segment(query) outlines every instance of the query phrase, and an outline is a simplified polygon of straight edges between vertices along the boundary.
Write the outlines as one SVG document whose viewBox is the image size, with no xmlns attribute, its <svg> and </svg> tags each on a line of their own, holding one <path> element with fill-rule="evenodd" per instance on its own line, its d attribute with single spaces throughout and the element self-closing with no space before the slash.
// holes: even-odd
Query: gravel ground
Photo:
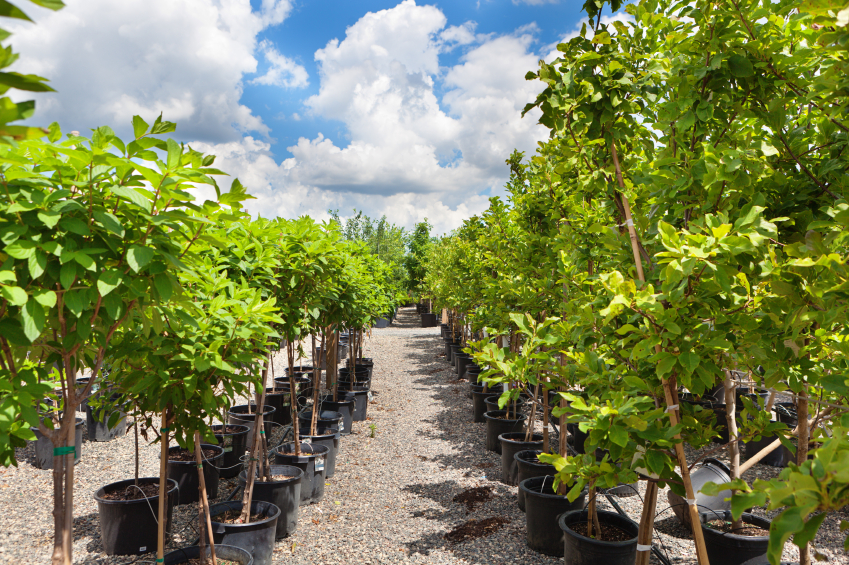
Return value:
<svg viewBox="0 0 849 565">
<path fill-rule="evenodd" d="M 342 438 L 335 476 L 327 480 L 322 502 L 301 508 L 297 533 L 275 545 L 274 563 L 298 564 L 387 563 L 469 564 L 542 564 L 563 562 L 528 550 L 525 541 L 525 517 L 515 503 L 517 488 L 500 483 L 500 455 L 485 450 L 485 424 L 472 423 L 471 401 L 466 397 L 467 385 L 446 365 L 438 328 L 421 329 L 414 308 L 403 308 L 392 327 L 374 331 L 366 344 L 366 356 L 374 358 L 373 392 L 368 421 L 355 423 L 353 433 Z M 0 471 L 0 563 L 48 563 L 52 545 L 52 472 L 35 468 L 32 446 L 18 451 L 20 466 Z M 133 438 L 131 434 L 107 443 L 84 442 L 81 462 L 76 466 L 74 553 L 76 563 L 105 564 L 153 563 L 153 553 L 138 557 L 107 557 L 102 551 L 94 491 L 106 484 L 133 476 Z M 690 536 L 668 509 L 664 490 L 658 497 L 655 544 L 663 548 L 673 563 L 696 563 Z M 849 517 L 845 513 L 827 517 L 814 545 L 826 562 L 847 563 L 838 524 Z M 443 536 L 470 519 L 480 520 L 497 517 L 508 522 L 490 536 L 454 544 Z M 168 548 L 186 545 L 195 540 L 196 506 L 175 507 L 175 534 Z M 491 486 L 493 497 L 470 511 L 452 498 L 468 488 Z M 158 446 L 141 444 L 141 477 L 158 475 Z M 639 520 L 645 483 L 639 485 L 640 496 L 617 497 L 619 504 L 633 519 Z M 780 470 L 758 464 L 744 478 L 770 478 Z M 222 481 L 218 499 L 228 496 L 235 485 L 233 481 Z M 786 545 L 784 560 L 799 560 L 795 546 Z M 285 365 L 282 354 L 275 360 L 278 368 Z M 608 501 L 601 497 L 600 508 L 610 509 Z"/>
</svg>

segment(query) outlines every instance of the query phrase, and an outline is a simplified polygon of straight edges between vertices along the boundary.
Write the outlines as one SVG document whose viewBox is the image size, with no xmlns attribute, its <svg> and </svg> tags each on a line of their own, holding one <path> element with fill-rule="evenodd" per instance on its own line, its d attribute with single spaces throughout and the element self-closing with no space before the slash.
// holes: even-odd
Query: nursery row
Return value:
<svg viewBox="0 0 849 565">
<path fill-rule="evenodd" d="M 556 445 L 543 436 L 537 464 L 554 466 L 556 479 L 544 488 L 575 502 L 586 496 L 589 504 L 579 521 L 567 527 L 593 546 L 632 547 L 623 562 L 646 564 L 650 559 L 658 489 L 668 487 L 674 493 L 676 513 L 692 528 L 699 563 L 738 565 L 751 556 L 777 565 L 786 542 L 797 545 L 803 565 L 810 564 L 820 524 L 849 505 L 849 372 L 846 348 L 849 161 L 849 118 L 845 87 L 847 22 L 822 2 L 674 3 L 646 0 L 626 7 L 630 20 L 605 23 L 602 8 L 620 9 L 620 2 L 586 2 L 588 22 L 579 35 L 558 46 L 559 57 L 527 75 L 546 88 L 525 110 L 551 131 L 530 160 L 517 151 L 507 161 L 511 171 L 506 200 L 491 197 L 488 209 L 430 248 L 423 294 L 450 315 L 446 331 L 460 360 L 480 367 L 481 396 L 502 385 L 497 411 L 484 414 L 495 430 L 522 423 L 513 407 L 526 403 L 578 439 L 570 452 L 562 433 Z M 616 515 L 595 511 L 596 493 L 646 480 L 645 506 L 637 530 L 625 532 Z M 700 449 L 714 442 L 728 454 L 728 469 L 703 458 L 688 460 L 684 445 Z M 759 462 L 786 467 L 776 479 L 746 482 L 741 473 Z M 765 505 L 780 512 L 767 523 L 746 510 Z M 583 563 L 609 561 L 595 549 L 583 551 Z M 734 551 L 718 553 L 712 541 L 717 537 Z"/>
</svg>

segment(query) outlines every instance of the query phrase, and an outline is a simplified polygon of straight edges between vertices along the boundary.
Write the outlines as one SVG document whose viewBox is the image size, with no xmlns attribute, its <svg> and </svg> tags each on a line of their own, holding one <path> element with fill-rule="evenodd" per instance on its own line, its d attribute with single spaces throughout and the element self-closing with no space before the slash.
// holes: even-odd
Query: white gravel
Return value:
<svg viewBox="0 0 849 565">
<path fill-rule="evenodd" d="M 485 449 L 485 424 L 473 424 L 471 401 L 466 397 L 467 383 L 459 381 L 445 360 L 438 328 L 421 328 L 414 308 L 403 308 L 392 327 L 374 331 L 366 343 L 365 356 L 374 358 L 373 392 L 368 421 L 355 423 L 352 435 L 342 437 L 335 476 L 327 481 L 322 502 L 301 508 L 297 533 L 275 545 L 275 564 L 387 564 L 391 563 L 442 564 L 543 564 L 563 562 L 531 551 L 525 545 L 525 517 L 515 503 L 517 489 L 500 483 L 500 456 Z M 20 467 L 0 470 L 0 563 L 49 563 L 52 541 L 52 472 L 35 469 L 31 447 L 19 451 Z M 105 444 L 84 441 L 82 461 L 76 466 L 74 556 L 77 563 L 108 564 L 153 562 L 153 553 L 138 557 L 109 557 L 102 553 L 94 491 L 105 484 L 133 477 L 133 436 L 129 435 Z M 673 563 L 695 563 L 690 534 L 680 527 L 666 504 L 666 493 L 662 490 L 658 498 L 655 545 L 662 544 Z M 466 520 L 490 517 L 506 518 L 510 523 L 490 536 L 452 545 L 443 535 Z M 814 545 L 829 563 L 848 563 L 837 527 L 846 514 L 828 517 Z M 195 540 L 196 506 L 188 505 L 175 508 L 175 534 L 168 547 L 183 546 Z M 476 486 L 492 486 L 494 497 L 471 512 L 451 499 L 464 490 Z M 141 451 L 141 477 L 158 475 L 158 445 L 144 445 Z M 641 509 L 640 497 L 617 498 L 630 517 L 638 520 Z M 750 473 L 767 478 L 778 471 L 758 464 Z M 222 480 L 219 497 L 228 495 L 235 483 Z M 788 544 L 785 558 L 796 558 L 795 547 Z M 275 359 L 281 375 L 284 356 Z M 602 497 L 600 507 L 610 506 Z"/>
</svg>

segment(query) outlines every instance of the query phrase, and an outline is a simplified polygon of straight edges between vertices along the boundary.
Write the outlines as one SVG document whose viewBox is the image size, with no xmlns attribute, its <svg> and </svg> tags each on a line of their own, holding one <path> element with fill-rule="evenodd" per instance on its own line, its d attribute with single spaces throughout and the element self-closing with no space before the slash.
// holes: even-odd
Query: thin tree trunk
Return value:
<svg viewBox="0 0 849 565">
<path fill-rule="evenodd" d="M 531 441 L 533 435 L 534 423 L 536 412 L 536 408 L 539 397 L 538 398 L 540 386 L 539 387 L 539 381 L 535 386 L 533 394 L 533 399 L 530 413 L 528 418 L 528 422 L 525 440 L 527 442 Z"/>
<path fill-rule="evenodd" d="M 310 435 L 312 436 L 316 435 L 317 430 L 316 430 L 318 414 L 320 410 L 319 399 L 321 388 L 322 379 L 321 376 L 321 364 L 320 353 L 319 358 L 315 363 L 315 385 L 313 395 L 313 407 L 310 428 Z M 321 350 L 324 351 L 327 342 L 325 331 L 322 331 L 321 338 Z M 325 366 L 327 366 L 326 357 L 326 352 L 325 355 Z"/>
<path fill-rule="evenodd" d="M 543 387 L 543 453 L 550 453 L 549 420 L 549 389 Z M 544 376 L 544 382 L 548 382 L 548 376 Z"/>
<path fill-rule="evenodd" d="M 731 474 L 732 479 L 740 478 L 740 456 L 739 441 L 737 441 L 738 433 L 736 421 L 736 388 L 729 370 L 725 368 L 724 389 L 724 395 L 726 407 L 726 421 L 729 435 L 728 452 Z M 742 519 L 732 521 L 732 530 L 739 531 L 743 526 Z M 698 524 L 693 524 L 694 528 L 698 527 Z"/>
<path fill-rule="evenodd" d="M 290 399 L 293 427 L 293 438 L 296 457 L 301 455 L 300 446 L 299 414 L 297 407 L 297 402 L 296 383 L 294 367 L 294 342 L 287 345 L 287 354 L 289 367 Z M 313 339 L 313 350 L 314 348 L 314 337 Z"/>
<path fill-rule="evenodd" d="M 594 524 L 597 524 L 596 505 L 596 496 L 595 481 L 591 481 L 588 495 L 589 499 L 587 521 L 587 537 L 593 538 Z M 599 532 L 600 534 L 600 527 Z"/>
<path fill-rule="evenodd" d="M 161 563 L 164 558 L 165 538 L 165 529 L 167 517 L 166 508 L 166 499 L 168 495 L 167 471 L 168 459 L 168 446 L 169 442 L 168 435 L 168 409 L 162 411 L 161 421 L 160 440 L 161 445 L 160 462 L 159 490 L 158 509 L 158 524 L 157 563 Z"/>
<path fill-rule="evenodd" d="M 135 445 L 134 470 L 134 484 L 137 488 L 139 484 L 139 445 L 138 422 L 137 417 L 134 417 L 134 441 Z"/>
<path fill-rule="evenodd" d="M 255 416 L 251 449 L 250 450 L 250 461 L 246 478 L 242 502 L 243 504 L 240 519 L 241 523 L 245 524 L 250 523 L 250 509 L 252 501 L 253 488 L 256 474 L 256 466 L 259 454 L 260 436 L 264 435 L 264 415 L 265 385 L 268 368 L 268 358 L 266 362 L 262 372 L 262 386 L 260 396 L 260 403 L 257 407 L 257 411 Z"/>
<path fill-rule="evenodd" d="M 201 450 L 201 440 L 199 432 L 194 431 L 195 456 L 199 481 L 199 515 L 200 537 L 199 545 L 200 549 L 201 561 L 204 565 L 208 563 L 205 550 L 205 536 L 208 536 L 212 565 L 217 565 L 214 542 L 211 523 L 211 519 L 203 469 L 203 460 Z"/>
<path fill-rule="evenodd" d="M 325 353 L 326 372 L 328 380 L 330 381 L 329 387 L 332 392 L 332 397 L 334 402 L 338 402 L 338 390 L 337 367 L 338 341 L 338 333 L 332 324 L 329 331 L 329 344 Z"/>
<path fill-rule="evenodd" d="M 797 465 L 801 466 L 807 461 L 810 436 L 808 417 L 809 408 L 808 403 L 808 392 L 803 382 L 803 387 L 796 399 L 796 405 L 798 425 L 797 460 Z M 800 557 L 799 565 L 811 565 L 812 562 L 809 544 L 806 543 L 799 551 Z"/>
<path fill-rule="evenodd" d="M 658 484 L 654 481 L 649 481 L 647 485 L 639 528 L 637 545 L 640 546 L 650 547 L 652 542 L 652 528 L 646 525 L 653 523 L 656 507 Z M 648 565 L 651 553 L 651 549 L 642 549 L 638 548 L 635 565 Z"/>
<path fill-rule="evenodd" d="M 68 454 L 64 455 L 65 465 L 64 480 L 65 484 L 64 495 L 64 521 L 62 534 L 63 558 L 65 565 L 72 565 L 73 561 L 73 497 L 74 475 L 74 464 L 76 444 L 75 439 L 76 418 L 75 413 L 76 406 L 75 399 L 75 370 L 71 370 L 71 376 L 68 380 L 69 392 L 69 402 L 65 407 L 65 412 L 63 416 L 63 424 L 66 428 L 66 445 L 73 448 Z"/>
</svg>

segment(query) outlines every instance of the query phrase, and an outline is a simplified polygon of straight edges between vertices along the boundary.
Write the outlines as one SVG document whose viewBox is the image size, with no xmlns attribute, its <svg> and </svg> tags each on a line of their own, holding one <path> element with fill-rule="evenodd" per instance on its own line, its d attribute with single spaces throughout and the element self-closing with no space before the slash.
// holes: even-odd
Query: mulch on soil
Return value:
<svg viewBox="0 0 849 565">
<path fill-rule="evenodd" d="M 769 536 L 769 531 L 755 525 L 744 523 L 742 528 L 734 529 L 732 523 L 724 520 L 713 520 L 708 522 L 708 526 L 712 529 L 726 533 L 729 533 L 737 535 L 757 537 L 762 536 L 764 537 Z"/>
<path fill-rule="evenodd" d="M 145 498 L 157 497 L 159 493 L 159 487 L 158 483 L 143 483 L 138 486 L 130 485 L 122 489 L 107 492 L 103 494 L 101 498 L 114 501 L 124 501 L 139 500 Z"/>
<path fill-rule="evenodd" d="M 593 539 L 610 542 L 620 542 L 635 539 L 632 535 L 614 526 L 603 523 L 599 524 L 601 531 L 600 536 L 594 526 L 593 532 L 595 535 L 591 536 Z M 571 530 L 583 536 L 587 536 L 587 526 L 586 522 L 582 522 L 569 525 Z"/>
<path fill-rule="evenodd" d="M 169 461 L 184 462 L 195 461 L 195 455 L 194 451 L 190 451 L 183 449 L 178 450 L 174 450 L 169 453 Z M 217 456 L 218 452 L 212 449 L 201 449 L 203 459 L 212 459 Z"/>
<path fill-rule="evenodd" d="M 497 531 L 510 521 L 508 520 L 496 517 L 486 518 L 487 519 L 478 520 L 472 519 L 460 525 L 444 536 L 449 541 L 456 543 L 491 535 Z"/>
<path fill-rule="evenodd" d="M 492 499 L 492 487 L 486 486 L 468 489 L 457 495 L 451 500 L 465 505 L 468 511 L 474 510 L 477 505 Z"/>
</svg>

